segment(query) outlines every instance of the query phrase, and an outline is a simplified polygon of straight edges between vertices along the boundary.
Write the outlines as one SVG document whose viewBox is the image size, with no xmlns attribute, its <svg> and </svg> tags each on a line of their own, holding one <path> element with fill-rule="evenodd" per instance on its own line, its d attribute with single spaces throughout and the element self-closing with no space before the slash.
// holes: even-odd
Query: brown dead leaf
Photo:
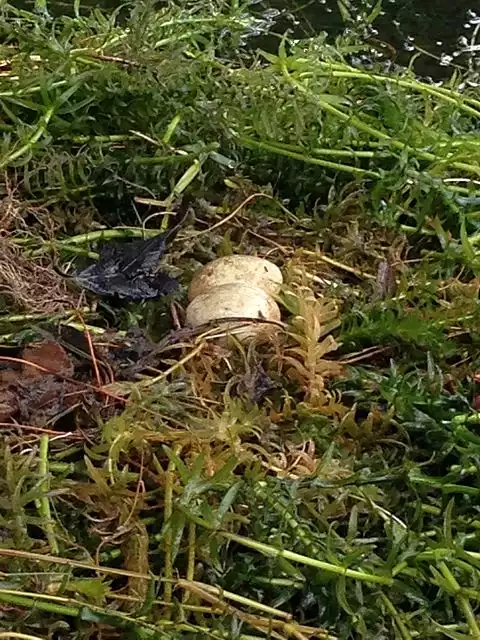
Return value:
<svg viewBox="0 0 480 640">
<path fill-rule="evenodd" d="M 54 341 L 45 341 L 27 346 L 23 351 L 22 358 L 24 361 L 22 364 L 22 374 L 23 378 L 33 379 L 46 376 L 46 369 L 50 373 L 59 375 L 65 377 L 72 377 L 74 370 L 74 366 L 70 358 L 63 347 Z"/>
<path fill-rule="evenodd" d="M 67 353 L 59 344 L 53 341 L 46 341 L 28 345 L 23 351 L 20 358 L 16 361 L 12 362 L 10 368 L 1 371 L 0 382 L 0 421 L 6 422 L 17 414 L 22 421 L 38 424 L 48 422 L 76 406 L 83 397 L 83 393 L 78 386 L 68 380 L 74 373 L 74 365 Z"/>
</svg>

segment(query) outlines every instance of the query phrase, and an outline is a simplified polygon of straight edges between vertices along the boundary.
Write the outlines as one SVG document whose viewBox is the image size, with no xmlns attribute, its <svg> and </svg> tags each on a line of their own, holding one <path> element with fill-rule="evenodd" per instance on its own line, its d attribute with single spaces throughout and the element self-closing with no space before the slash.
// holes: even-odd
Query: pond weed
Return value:
<svg viewBox="0 0 480 640">
<path fill-rule="evenodd" d="M 480 100 L 473 87 L 464 88 L 459 72 L 441 86 L 416 77 L 410 69 L 355 68 L 347 61 L 351 48 L 367 46 L 350 33 L 331 41 L 325 34 L 293 43 L 280 37 L 276 53 L 254 51 L 246 45 L 266 25 L 237 2 L 186 3 L 153 7 L 144 2 L 122 7 L 122 14 L 93 11 L 55 18 L 2 4 L 0 22 L 2 58 L 0 163 L 5 173 L 2 210 L 2 255 L 22 281 L 41 271 L 58 284 L 57 264 L 67 274 L 85 258 L 98 259 L 102 242 L 157 236 L 183 193 L 192 197 L 195 211 L 177 235 L 166 260 L 181 284 L 176 296 L 119 307 L 74 290 L 60 300 L 32 286 L 12 292 L 1 273 L 0 405 L 5 436 L 0 446 L 0 535 L 2 627 L 30 638 L 306 638 L 480 638 L 478 406 L 479 336 L 478 124 Z M 284 315 L 277 335 L 265 344 L 242 345 L 221 325 L 190 332 L 183 327 L 185 290 L 197 266 L 229 251 L 266 256 L 282 266 L 287 282 L 279 299 Z M 59 339 L 58 325 L 78 333 L 67 345 L 69 370 L 54 400 L 75 396 L 76 407 L 51 418 L 51 397 L 25 407 L 26 424 L 4 411 L 18 367 L 34 367 L 17 353 L 32 341 Z M 158 340 L 151 343 L 141 332 L 156 325 Z"/>
</svg>

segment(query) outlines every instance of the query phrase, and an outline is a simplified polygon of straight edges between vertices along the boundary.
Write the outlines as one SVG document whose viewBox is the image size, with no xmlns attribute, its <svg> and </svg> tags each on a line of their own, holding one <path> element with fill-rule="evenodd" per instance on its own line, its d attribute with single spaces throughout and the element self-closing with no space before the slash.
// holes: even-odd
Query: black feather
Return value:
<svg viewBox="0 0 480 640">
<path fill-rule="evenodd" d="M 158 270 L 159 261 L 165 252 L 168 241 L 173 239 L 188 213 L 188 201 L 184 201 L 179 221 L 174 227 L 166 232 L 149 239 L 137 239 L 127 243 L 108 243 L 101 248 L 99 260 L 73 276 L 76 282 L 84 288 L 101 295 L 116 296 L 123 299 L 137 300 L 152 299 L 165 295 L 175 290 L 178 286 L 178 282 L 164 272 Z"/>
</svg>

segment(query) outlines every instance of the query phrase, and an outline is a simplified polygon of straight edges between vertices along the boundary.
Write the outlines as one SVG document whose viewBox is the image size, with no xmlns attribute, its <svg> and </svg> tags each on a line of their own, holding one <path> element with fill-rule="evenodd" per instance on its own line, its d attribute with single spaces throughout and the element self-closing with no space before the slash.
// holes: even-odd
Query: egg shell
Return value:
<svg viewBox="0 0 480 640">
<path fill-rule="evenodd" d="M 219 258 L 207 264 L 197 272 L 192 281 L 187 294 L 190 301 L 200 295 L 208 292 L 215 287 L 233 283 L 243 283 L 261 289 L 271 296 L 278 293 L 283 282 L 282 273 L 276 265 L 269 261 L 255 256 L 239 255 L 233 255 Z"/>
<path fill-rule="evenodd" d="M 239 318 L 262 319 L 279 322 L 281 318 L 280 310 L 275 300 L 261 289 L 240 283 L 228 283 L 216 287 L 195 297 L 186 309 L 186 324 L 191 327 L 197 327 L 215 320 Z M 240 340 L 267 334 L 279 329 L 274 325 L 259 323 L 253 323 L 250 325 L 235 329 L 235 334 Z"/>
</svg>

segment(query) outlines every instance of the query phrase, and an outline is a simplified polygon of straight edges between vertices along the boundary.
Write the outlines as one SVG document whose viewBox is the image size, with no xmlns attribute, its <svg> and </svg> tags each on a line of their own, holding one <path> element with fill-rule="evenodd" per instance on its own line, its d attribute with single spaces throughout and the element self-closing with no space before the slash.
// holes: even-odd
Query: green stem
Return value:
<svg viewBox="0 0 480 640">
<path fill-rule="evenodd" d="M 469 627 L 472 639 L 476 640 L 480 640 L 480 630 L 477 619 L 472 609 L 469 599 L 463 595 L 459 595 L 458 600 L 459 604 L 462 609 L 467 621 L 468 627 Z"/>
<path fill-rule="evenodd" d="M 53 613 L 62 616 L 78 617 L 80 614 L 80 608 L 49 602 L 39 599 L 35 599 L 27 597 L 4 593 L 0 589 L 0 601 L 6 603 L 31 609 L 35 609 L 49 613 Z"/>
<path fill-rule="evenodd" d="M 76 245 L 89 244 L 87 243 L 120 238 L 150 238 L 159 234 L 159 229 L 147 229 L 131 227 L 126 227 L 124 228 L 104 229 L 74 236 L 72 236 L 61 241 L 62 246 L 66 248 L 70 245 Z"/>
<path fill-rule="evenodd" d="M 50 602 L 40 597 L 33 597 L 13 594 L 0 590 L 0 602 L 21 606 L 32 610 L 34 609 L 50 613 L 57 614 L 62 617 L 79 617 L 84 609 L 107 617 L 118 626 L 132 625 L 137 625 L 154 633 L 160 628 L 165 626 L 168 627 L 174 624 L 168 620 L 158 620 L 153 624 L 143 620 L 134 618 L 121 612 L 103 608 L 92 604 L 87 604 L 79 606 L 73 606 L 61 603 Z"/>
<path fill-rule="evenodd" d="M 49 465 L 50 472 L 56 472 L 62 474 L 70 475 L 76 471 L 75 463 L 55 462 L 50 462 Z"/>
<path fill-rule="evenodd" d="M 101 144 L 106 143 L 113 143 L 130 141 L 139 140 L 138 136 L 131 135 L 117 134 L 110 135 L 81 135 L 69 137 L 67 136 L 63 136 L 59 139 L 69 141 L 76 144 L 85 144 L 91 142 L 96 142 Z"/>
<path fill-rule="evenodd" d="M 173 576 L 173 536 L 171 528 L 169 526 L 173 511 L 173 490 L 174 480 L 175 462 L 170 459 L 165 476 L 164 518 L 164 526 L 168 527 L 165 536 L 164 577 L 165 575 L 164 594 L 164 600 L 168 603 L 172 602 L 173 588 L 172 582 Z M 174 454 L 179 454 L 180 449 L 177 447 Z"/>
<path fill-rule="evenodd" d="M 269 545 L 238 535 L 226 532 L 218 532 L 221 536 L 231 541 L 253 549 L 270 557 L 282 558 L 316 568 L 329 573 L 343 576 L 370 583 L 380 584 L 392 586 L 394 582 L 390 576 L 382 576 L 368 573 L 347 568 L 311 558 L 297 553 L 282 549 L 278 549 Z"/>
<path fill-rule="evenodd" d="M 352 124 L 365 133 L 376 138 L 387 141 L 393 147 L 403 151 L 409 151 L 421 159 L 432 162 L 436 162 L 462 170 L 469 171 L 480 176 L 480 168 L 476 165 L 440 159 L 432 153 L 419 150 L 393 138 L 387 134 L 367 124 L 357 116 L 351 113 L 346 113 L 324 100 L 295 80 L 289 72 L 285 64 L 282 64 L 282 70 L 286 81 L 299 91 L 313 100 L 325 111 L 333 115 L 342 121 Z"/>
<path fill-rule="evenodd" d="M 196 541 L 196 526 L 194 522 L 190 522 L 188 529 L 188 544 L 187 567 L 187 580 L 194 580 L 195 572 Z"/>
<path fill-rule="evenodd" d="M 43 481 L 42 487 L 45 494 L 37 500 L 37 505 L 40 515 L 44 522 L 44 528 L 50 548 L 51 554 L 59 554 L 59 549 L 55 535 L 54 522 L 51 515 L 50 502 L 48 497 L 50 486 L 49 477 L 48 458 L 49 438 L 48 434 L 43 434 L 40 439 L 39 462 L 39 474 Z"/>
<path fill-rule="evenodd" d="M 81 247 L 76 246 L 67 242 L 58 241 L 54 240 L 55 241 L 47 241 L 43 243 L 41 247 L 30 252 L 29 256 L 33 258 L 35 257 L 44 255 L 47 250 L 54 250 L 63 251 L 75 255 L 77 255 L 95 260 L 98 260 L 99 256 L 98 252 L 89 251 Z"/>
<path fill-rule="evenodd" d="M 41 86 L 36 86 L 23 89 L 13 90 L 0 92 L 0 98 L 4 98 L 13 97 L 17 98 L 20 96 L 27 94 L 29 95 L 43 91 L 45 88 L 42 84 Z M 67 85 L 68 81 L 66 80 L 61 80 L 51 84 L 46 88 L 50 89 L 56 88 Z"/>
<path fill-rule="evenodd" d="M 27 142 L 15 151 L 13 151 L 0 160 L 0 169 L 1 169 L 9 165 L 15 160 L 23 155 L 30 150 L 33 146 L 45 133 L 49 122 L 54 112 L 54 105 L 48 108 L 45 114 L 41 119 L 34 134 L 29 138 Z"/>
<path fill-rule="evenodd" d="M 467 620 L 467 623 L 473 640 L 480 640 L 480 629 L 476 618 L 471 606 L 469 599 L 461 593 L 461 587 L 448 567 L 444 562 L 440 562 L 438 566 L 449 588 L 454 595 Z"/>
<path fill-rule="evenodd" d="M 341 73 L 348 73 L 352 74 L 359 79 L 374 80 L 381 82 L 395 81 L 402 86 L 414 89 L 420 92 L 434 95 L 440 98 L 450 98 L 456 100 L 452 96 L 456 95 L 464 103 L 475 105 L 480 108 L 480 101 L 467 95 L 462 95 L 455 91 L 442 87 L 435 87 L 417 80 L 398 78 L 394 76 L 388 75 L 373 74 L 368 71 L 364 71 L 352 67 L 345 63 L 319 61 L 317 64 L 321 67 L 330 71 L 337 71 Z M 308 62 L 304 59 L 298 59 L 297 63 Z"/>
<path fill-rule="evenodd" d="M 50 318 L 60 319 L 63 318 L 77 315 L 80 311 L 83 315 L 91 313 L 91 309 L 87 307 L 76 309 L 67 309 L 56 314 L 30 314 L 6 315 L 1 317 L 1 323 L 11 323 L 28 322 Z"/>
<path fill-rule="evenodd" d="M 320 155 L 336 157 L 361 158 L 367 158 L 369 159 L 382 156 L 381 154 L 373 151 L 358 151 L 347 149 L 336 149 L 314 148 L 310 151 L 316 155 Z M 305 148 L 299 145 L 274 141 L 269 142 L 280 148 L 304 154 Z"/>
<path fill-rule="evenodd" d="M 376 172 L 356 167 L 312 157 L 283 148 L 274 144 L 258 141 L 246 136 L 239 136 L 239 141 L 246 146 L 261 149 L 310 164 L 321 166 L 335 170 L 342 171 L 361 176 L 367 176 L 376 178 L 380 178 L 380 174 Z"/>
<path fill-rule="evenodd" d="M 387 609 L 394 619 L 397 626 L 403 639 L 406 640 L 413 640 L 411 635 L 408 629 L 395 608 L 392 602 L 381 592 L 381 597 Z"/>
<path fill-rule="evenodd" d="M 381 83 L 397 84 L 399 86 L 416 90 L 434 96 L 440 100 L 456 106 L 461 110 L 468 114 L 480 119 L 480 111 L 472 107 L 468 106 L 459 94 L 453 94 L 458 97 L 454 97 L 451 92 L 411 80 L 404 79 L 393 76 L 384 76 L 376 74 L 371 74 L 359 71 L 330 70 L 326 75 L 332 77 L 357 79 L 367 81 L 375 81 Z M 471 99 L 472 103 L 480 105 L 479 101 Z M 321 67 L 322 65 L 329 67 L 327 63 L 320 63 Z"/>
<path fill-rule="evenodd" d="M 175 155 L 158 156 L 145 157 L 139 156 L 135 156 L 132 160 L 133 164 L 143 166 L 165 164 L 171 164 L 188 162 L 197 157 L 193 154 L 189 154 L 181 155 L 179 154 Z"/>
<path fill-rule="evenodd" d="M 267 585 L 273 587 L 290 587 L 296 589 L 300 589 L 304 588 L 305 584 L 303 581 L 296 581 L 292 579 L 286 578 L 269 578 L 260 576 L 253 579 L 253 582 Z"/>
</svg>

